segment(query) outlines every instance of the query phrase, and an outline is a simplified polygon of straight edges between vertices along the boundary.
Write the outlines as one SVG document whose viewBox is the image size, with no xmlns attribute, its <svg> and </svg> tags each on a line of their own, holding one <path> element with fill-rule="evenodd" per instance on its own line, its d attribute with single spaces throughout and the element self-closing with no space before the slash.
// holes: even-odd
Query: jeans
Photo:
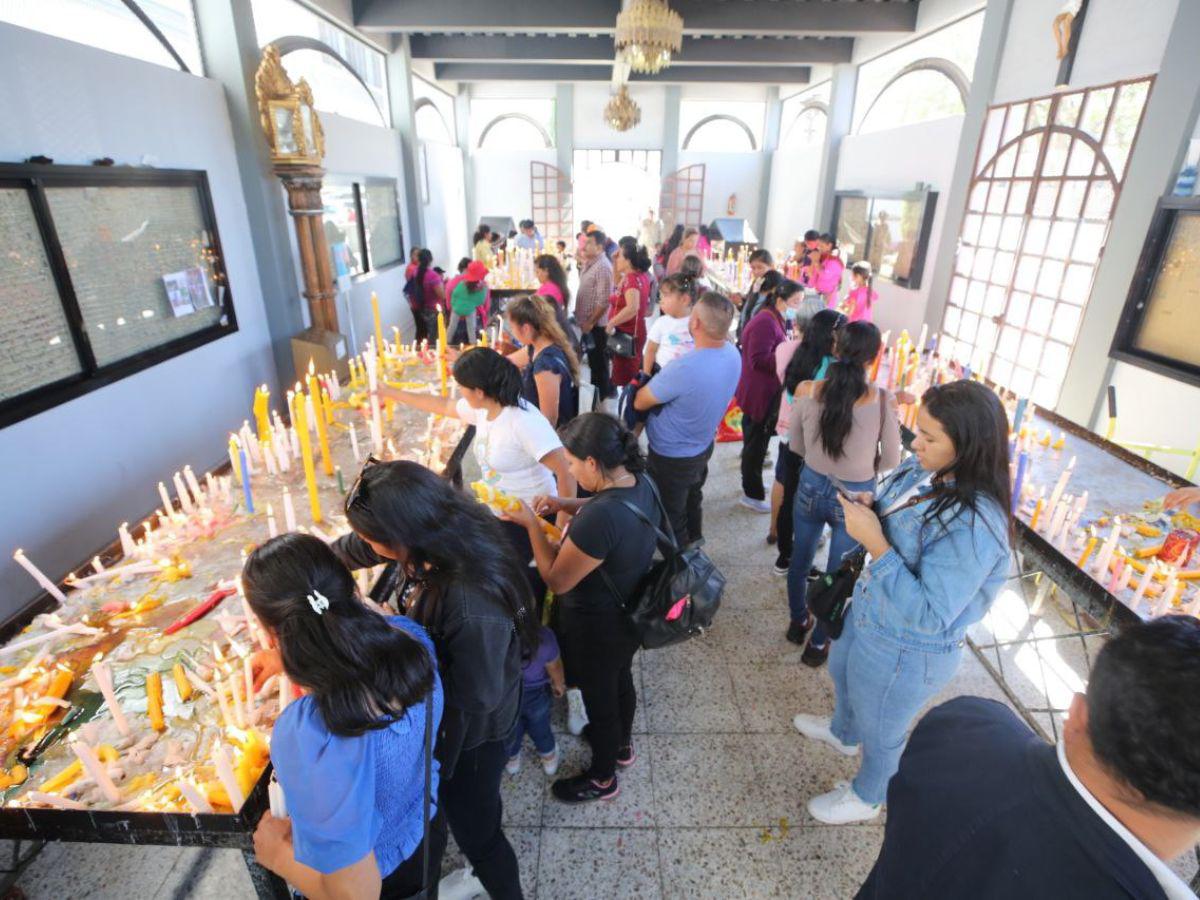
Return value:
<svg viewBox="0 0 1200 900">
<path fill-rule="evenodd" d="M 402 862 L 382 881 L 380 897 L 383 900 L 410 898 L 422 888 L 425 868 L 425 846 L 423 841 L 410 856 Z M 446 825 L 443 812 L 439 809 L 430 824 L 429 837 L 429 854 L 428 871 L 431 884 L 430 897 L 436 897 L 438 882 L 440 878 L 441 866 L 446 844 Z"/>
<path fill-rule="evenodd" d="M 610 396 L 611 388 L 608 367 L 609 363 L 607 355 L 607 333 L 603 325 L 597 325 L 590 330 L 592 342 L 586 354 L 590 372 L 591 382 L 596 387 L 596 396 L 598 401 L 606 399 Z"/>
<path fill-rule="evenodd" d="M 647 469 L 659 490 L 676 541 L 680 547 L 702 539 L 702 513 L 703 491 L 708 472 L 708 463 L 715 446 L 711 444 L 704 452 L 692 457 L 668 457 L 657 454 L 652 448 L 649 453 Z"/>
<path fill-rule="evenodd" d="M 507 757 L 505 741 L 498 739 L 461 752 L 452 776 L 439 782 L 439 801 L 456 842 L 491 898 L 518 900 L 523 897 L 516 856 L 502 829 L 501 777 Z"/>
<path fill-rule="evenodd" d="M 592 750 L 592 761 L 585 774 L 592 779 L 603 782 L 615 776 L 617 751 L 630 744 L 637 699 L 630 666 L 640 643 L 619 612 L 583 614 L 563 606 L 560 610 L 559 641 L 568 683 L 581 689 L 589 721 L 584 733 Z"/>
<path fill-rule="evenodd" d="M 844 556 L 858 545 L 847 533 L 837 491 L 829 479 L 806 467 L 800 473 L 794 503 L 794 539 L 787 578 L 790 614 L 792 622 L 803 622 L 809 614 L 806 602 L 807 577 L 812 566 L 823 528 L 827 523 L 831 528 L 828 571 L 836 571 Z M 823 647 L 828 640 L 824 624 L 818 623 L 810 640 L 814 647 Z M 874 492 L 875 480 L 864 482 L 842 482 L 852 492 Z"/>
<path fill-rule="evenodd" d="M 451 314 L 447 330 L 448 340 L 452 343 L 460 319 L 465 320 L 468 337 L 468 342 L 472 344 L 476 343 L 476 334 L 477 316 L 474 311 L 464 316 L 454 313 Z"/>
<path fill-rule="evenodd" d="M 556 742 L 551 729 L 551 695 L 547 684 L 532 686 L 526 684 L 523 691 L 519 715 L 514 728 L 514 732 L 508 743 L 508 757 L 515 757 L 520 754 L 525 734 L 529 735 L 540 755 L 547 756 L 555 750 Z"/>
<path fill-rule="evenodd" d="M 781 440 L 779 444 L 775 478 L 783 487 L 783 496 L 776 523 L 777 544 L 781 556 L 785 559 L 790 559 L 792 551 L 794 528 L 793 518 L 794 502 L 801 469 L 803 465 L 803 458 L 791 451 L 787 443 Z"/>
<path fill-rule="evenodd" d="M 757 500 L 766 500 L 762 474 L 762 467 L 767 454 L 770 439 L 774 435 L 776 416 L 770 413 L 765 420 L 756 420 L 743 413 L 742 424 L 743 446 L 741 457 L 741 471 L 742 489 L 745 496 Z"/>
<path fill-rule="evenodd" d="M 859 629 L 852 609 L 847 616 L 841 637 L 834 644 L 828 662 L 835 689 L 835 707 L 831 728 L 833 734 L 845 744 L 862 745 L 863 754 L 860 768 L 853 781 L 853 788 L 860 799 L 873 804 L 885 802 L 888 782 L 897 770 L 911 724 L 926 702 L 942 690 L 954 676 L 961 659 L 961 644 L 946 652 L 937 653 L 906 648 L 876 634 L 868 628 Z"/>
</svg>

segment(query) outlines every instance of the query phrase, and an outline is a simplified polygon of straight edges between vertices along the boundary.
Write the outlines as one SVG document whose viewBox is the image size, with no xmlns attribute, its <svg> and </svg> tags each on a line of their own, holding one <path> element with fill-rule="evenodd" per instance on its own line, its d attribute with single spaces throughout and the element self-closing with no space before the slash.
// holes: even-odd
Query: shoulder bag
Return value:
<svg viewBox="0 0 1200 900">
<path fill-rule="evenodd" d="M 641 292 L 639 287 L 639 295 L 637 309 L 634 318 L 634 329 L 632 333 L 627 333 L 617 329 L 608 337 L 607 346 L 608 351 L 613 357 L 632 358 L 639 356 L 636 340 L 641 319 Z M 623 297 L 624 291 L 618 288 Z"/>
<path fill-rule="evenodd" d="M 430 895 L 430 849 L 431 827 L 430 816 L 432 784 L 433 736 L 433 687 L 431 686 L 425 701 L 424 758 L 423 824 L 423 837 L 422 886 L 420 890 L 408 896 L 407 900 L 426 900 Z"/>
</svg>

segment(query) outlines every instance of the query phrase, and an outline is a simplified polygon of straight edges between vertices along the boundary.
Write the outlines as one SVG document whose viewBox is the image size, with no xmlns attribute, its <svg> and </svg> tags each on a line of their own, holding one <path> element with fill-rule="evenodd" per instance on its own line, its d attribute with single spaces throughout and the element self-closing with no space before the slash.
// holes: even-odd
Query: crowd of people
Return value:
<svg viewBox="0 0 1200 900">
<path fill-rule="evenodd" d="M 792 721 L 800 735 L 860 761 L 854 778 L 808 800 L 812 817 L 829 825 L 871 821 L 889 804 L 883 849 L 860 895 L 864 898 L 1039 895 L 1070 896 L 1185 896 L 1164 861 L 1200 838 L 1200 750 L 1189 699 L 1200 686 L 1200 622 L 1175 616 L 1122 632 L 1099 653 L 1087 698 L 1077 696 L 1062 745 L 1045 746 L 1002 705 L 967 697 L 936 708 L 911 730 L 920 711 L 959 670 L 967 629 L 982 619 L 1014 569 L 1007 416 L 995 394 L 971 380 L 931 387 L 921 398 L 911 455 L 903 459 L 896 396 L 868 377 L 881 346 L 868 270 L 853 266 L 848 294 L 834 237 L 809 231 L 794 249 L 801 280 L 784 278 L 764 249 L 751 254 L 752 285 L 731 297 L 707 287 L 701 230 L 677 228 L 656 248 L 585 222 L 576 241 L 579 281 L 573 300 L 559 255 L 537 256 L 538 291 L 505 304 L 503 346 L 474 346 L 453 355 L 458 400 L 383 387 L 382 397 L 475 426 L 473 450 L 484 481 L 519 502 L 499 516 L 418 463 L 367 461 L 344 502 L 351 533 L 329 545 L 301 533 L 274 538 L 249 555 L 243 576 L 247 600 L 275 645 L 255 658 L 259 682 L 282 668 L 306 694 L 277 723 L 271 756 L 289 802 L 289 820 L 265 816 L 255 835 L 257 858 L 308 896 L 411 896 L 438 876 L 448 828 L 470 865 L 441 881 L 441 897 L 522 897 L 516 855 L 502 828 L 501 780 L 518 772 L 528 736 L 559 803 L 580 804 L 618 797 L 621 773 L 639 760 L 632 728 L 638 700 L 630 668 L 642 641 L 623 611 L 654 564 L 657 522 L 684 548 L 703 544 L 704 488 L 717 429 L 733 400 L 742 409 L 741 507 L 770 518 L 763 538 L 778 549 L 774 572 L 787 578 L 786 636 L 810 667 L 828 666 L 835 692 L 832 710 L 800 710 Z M 491 242 L 483 232 L 457 278 L 443 282 L 426 250 L 415 251 L 406 280 L 419 329 L 449 306 L 451 330 L 491 304 L 485 281 Z M 826 573 L 863 554 L 849 609 L 834 631 L 809 606 L 817 549 L 828 541 Z M 555 699 L 566 697 L 569 730 L 586 738 L 591 758 L 577 771 L 563 772 L 550 717 Z M 386 565 L 370 597 L 358 596 L 351 570 Z M 762 481 L 772 436 L 779 439 L 770 498 Z M 594 410 L 580 407 L 582 359 L 594 388 Z M 521 222 L 521 238 L 541 241 L 531 223 Z M 322 791 L 305 790 L 320 768 Z"/>
</svg>

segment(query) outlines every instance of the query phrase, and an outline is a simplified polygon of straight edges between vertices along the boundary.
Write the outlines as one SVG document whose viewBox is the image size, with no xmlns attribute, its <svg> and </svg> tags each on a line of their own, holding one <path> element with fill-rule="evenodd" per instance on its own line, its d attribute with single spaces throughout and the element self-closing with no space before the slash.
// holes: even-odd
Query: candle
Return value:
<svg viewBox="0 0 1200 900">
<path fill-rule="evenodd" d="M 346 491 L 344 484 L 343 475 L 340 466 L 336 466 L 335 469 L 335 476 L 339 493 L 344 495 Z"/>
<path fill-rule="evenodd" d="M 277 818 L 283 818 L 287 816 L 285 799 L 282 787 L 273 776 L 268 786 L 268 792 L 271 815 Z"/>
<path fill-rule="evenodd" d="M 229 704 L 225 696 L 225 693 L 218 683 L 216 695 L 223 723 L 226 729 L 233 727 L 234 723 Z"/>
<path fill-rule="evenodd" d="M 194 513 L 195 509 L 188 491 L 184 484 L 180 473 L 176 472 L 173 476 L 173 485 L 179 498 L 181 508 L 186 515 L 190 515 Z"/>
<path fill-rule="evenodd" d="M 270 424 L 268 412 L 269 398 L 269 390 L 267 384 L 262 384 L 255 392 L 253 407 L 253 412 L 256 422 L 258 439 L 262 442 L 269 442 L 271 435 Z"/>
<path fill-rule="evenodd" d="M 287 531 L 290 532 L 297 530 L 297 525 L 294 507 L 291 494 L 289 487 L 284 486 L 282 495 L 285 519 L 285 526 Z"/>
<path fill-rule="evenodd" d="M 306 413 L 303 395 L 297 395 L 294 413 L 294 420 L 297 424 L 296 429 L 299 435 L 303 465 L 308 493 L 313 523 L 319 523 L 322 519 L 312 451 L 311 441 L 305 417 Z"/>
<path fill-rule="evenodd" d="M 1128 564 L 1128 561 L 1123 559 L 1126 563 L 1123 567 L 1120 578 L 1117 584 L 1115 594 L 1127 589 L 1131 581 L 1134 570 L 1133 566 Z"/>
<path fill-rule="evenodd" d="M 158 490 L 163 507 L 163 511 L 168 517 L 172 514 L 174 507 L 164 483 L 161 480 L 158 484 Z"/>
<path fill-rule="evenodd" d="M 61 590 L 34 565 L 25 555 L 19 547 L 13 554 L 13 558 L 21 567 L 25 569 L 44 590 L 61 603 L 66 603 L 66 597 Z"/>
<path fill-rule="evenodd" d="M 103 697 L 108 706 L 115 725 L 122 735 L 127 736 L 131 734 L 132 730 L 124 714 L 114 688 L 114 684 L 110 668 L 106 662 L 97 661 L 92 666 L 92 672 Z"/>
<path fill-rule="evenodd" d="M 1120 517 L 1114 517 L 1113 524 L 1110 534 L 1103 546 L 1096 563 L 1096 572 L 1102 578 L 1106 575 L 1109 563 L 1120 539 L 1120 532 L 1121 522 Z"/>
<path fill-rule="evenodd" d="M 202 795 L 195 784 L 184 776 L 178 766 L 175 770 L 177 782 L 180 792 L 193 808 L 195 813 L 213 813 L 212 807 Z"/>
<path fill-rule="evenodd" d="M 185 465 L 183 472 L 184 478 L 187 485 L 197 504 L 203 505 L 205 501 L 205 495 L 190 465 Z"/>
<path fill-rule="evenodd" d="M 242 448 L 247 450 L 249 466 L 246 470 L 252 476 L 255 472 L 255 468 L 261 461 L 258 457 L 255 442 L 248 421 L 244 421 L 242 427 L 239 432 L 240 444 Z"/>
<path fill-rule="evenodd" d="M 121 794 L 109 776 L 105 765 L 101 763 L 90 746 L 81 739 L 77 737 L 71 741 L 71 747 L 85 770 L 111 803 L 119 803 L 121 799 Z"/>
<path fill-rule="evenodd" d="M 1044 505 L 1044 498 L 1040 497 L 1037 500 L 1031 519 L 1030 526 L 1031 530 L 1036 531 L 1040 515 L 1041 515 Z"/>
<path fill-rule="evenodd" d="M 219 740 L 214 744 L 213 757 L 218 777 L 224 788 L 232 808 L 235 813 L 241 808 L 245 801 L 245 797 L 241 790 L 237 780 L 228 754 L 222 742 Z"/>
<path fill-rule="evenodd" d="M 1017 511 L 1027 469 L 1029 462 L 1029 456 L 1027 452 L 1022 452 L 1018 458 L 1016 474 L 1012 490 L 1011 511 L 1013 514 Z"/>
<path fill-rule="evenodd" d="M 126 522 L 119 526 L 118 533 L 123 556 L 128 558 L 133 556 L 136 548 L 131 535 L 128 529 L 128 523 Z"/>
<path fill-rule="evenodd" d="M 333 400 L 336 401 L 341 399 L 341 388 L 339 379 L 335 370 L 331 371 L 329 376 L 330 380 L 330 393 Z"/>
<path fill-rule="evenodd" d="M 267 515 L 268 533 L 270 538 L 275 538 L 278 534 L 276 518 L 275 517 L 272 504 L 268 502 Z"/>
<path fill-rule="evenodd" d="M 333 476 L 333 469 L 328 440 L 326 425 L 326 417 L 319 384 L 315 374 L 315 367 L 310 359 L 307 381 L 310 401 L 314 408 L 317 435 L 321 456 L 322 467 L 326 475 Z"/>
<path fill-rule="evenodd" d="M 245 506 L 247 514 L 254 514 L 254 510 L 249 473 L 246 451 L 243 447 L 239 452 L 239 461 L 244 472 L 247 472 L 247 477 L 242 478 L 242 483 Z"/>
<path fill-rule="evenodd" d="M 1139 605 L 1146 594 L 1149 586 L 1153 580 L 1156 567 L 1153 563 L 1142 575 L 1139 584 L 1129 605 L 1132 610 L 1137 611 Z"/>
<path fill-rule="evenodd" d="M 918 356 L 924 354 L 926 347 L 928 331 L 928 323 L 923 323 L 922 325 L 917 347 Z"/>
<path fill-rule="evenodd" d="M 355 423 L 351 422 L 349 428 L 350 432 L 351 446 L 353 456 L 356 463 L 361 462 L 361 456 Z"/>
<path fill-rule="evenodd" d="M 1048 508 L 1052 510 L 1056 509 L 1076 462 L 1076 457 L 1072 456 L 1067 468 L 1061 473 L 1059 478 L 1055 485 L 1048 504 Z"/>
<path fill-rule="evenodd" d="M 230 463 L 233 474 L 239 481 L 242 479 L 242 471 L 239 459 L 239 448 L 237 436 L 231 433 L 228 446 Z"/>
<path fill-rule="evenodd" d="M 252 722 L 256 714 L 256 707 L 253 675 L 251 657 L 247 655 L 243 660 L 243 677 L 245 685 L 246 702 L 245 703 L 247 720 Z M 247 627 L 253 631 L 252 622 L 253 620 L 248 619 Z"/>
<path fill-rule="evenodd" d="M 1085 548 L 1076 565 L 1081 569 L 1083 569 L 1086 562 L 1094 550 L 1098 540 L 1094 534 L 1089 537 L 1089 538 Z"/>
<path fill-rule="evenodd" d="M 282 439 L 275 441 L 273 447 L 279 472 L 285 473 L 290 470 L 290 461 L 286 437 Z"/>
<path fill-rule="evenodd" d="M 279 708 L 280 714 L 287 706 L 291 700 L 291 687 L 290 680 L 284 671 L 279 673 L 278 680 Z"/>
<path fill-rule="evenodd" d="M 378 352 L 382 353 L 384 346 L 383 331 L 379 304 L 376 292 L 372 292 L 371 299 L 374 323 L 375 343 Z"/>
<path fill-rule="evenodd" d="M 1070 504 L 1064 501 L 1059 504 L 1050 520 L 1049 528 L 1046 535 L 1049 542 L 1054 543 L 1056 535 L 1058 535 L 1065 524 L 1069 510 Z"/>
<path fill-rule="evenodd" d="M 244 729 L 246 726 L 246 721 L 245 712 L 240 694 L 238 688 L 238 683 L 240 679 L 240 673 L 234 668 L 229 674 L 226 682 L 230 697 L 234 720 L 237 726 Z"/>
<path fill-rule="evenodd" d="M 447 396 L 447 364 L 446 360 L 447 338 L 445 317 L 439 307 L 437 320 L 438 348 L 438 365 L 441 397 Z"/>
</svg>

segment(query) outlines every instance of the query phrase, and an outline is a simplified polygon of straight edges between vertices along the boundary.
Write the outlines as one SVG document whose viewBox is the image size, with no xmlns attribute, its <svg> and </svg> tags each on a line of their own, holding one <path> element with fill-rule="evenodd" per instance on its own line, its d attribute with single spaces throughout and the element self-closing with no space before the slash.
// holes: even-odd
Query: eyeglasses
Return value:
<svg viewBox="0 0 1200 900">
<path fill-rule="evenodd" d="M 381 461 L 370 454 L 365 461 L 345 500 L 344 509 L 347 513 L 360 499 L 365 499 L 363 478 L 368 469 L 374 465 L 378 465 Z"/>
</svg>

